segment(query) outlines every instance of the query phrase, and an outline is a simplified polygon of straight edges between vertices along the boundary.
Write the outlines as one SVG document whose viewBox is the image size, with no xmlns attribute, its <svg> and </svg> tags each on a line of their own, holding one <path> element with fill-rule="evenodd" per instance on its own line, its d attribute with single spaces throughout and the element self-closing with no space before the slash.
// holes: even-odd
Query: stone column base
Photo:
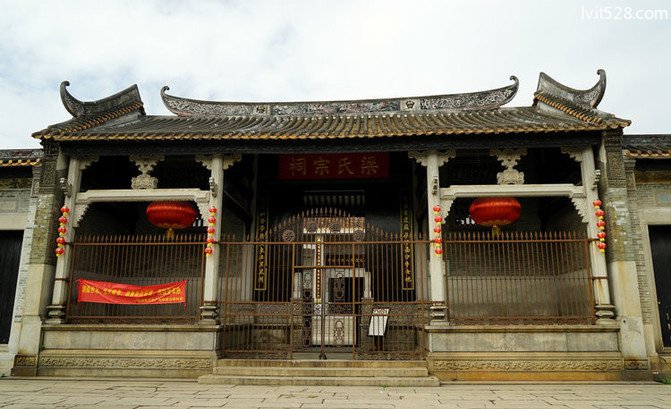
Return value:
<svg viewBox="0 0 671 409">
<path fill-rule="evenodd" d="M 65 309 L 65 305 L 50 305 L 46 307 L 48 317 L 45 323 L 52 324 L 61 324 L 65 322 L 65 316 L 66 318 Z"/>
<path fill-rule="evenodd" d="M 608 304 L 597 304 L 595 307 L 595 311 L 596 323 L 600 325 L 605 324 L 610 324 L 614 323 L 615 313 L 615 306 Z"/>
<path fill-rule="evenodd" d="M 216 303 L 212 302 L 206 302 L 200 308 L 200 314 L 201 320 L 200 318 L 199 324 L 206 325 L 217 325 L 219 322 L 219 309 Z"/>
<path fill-rule="evenodd" d="M 37 355 L 16 355 L 14 361 L 14 366 L 11 371 L 11 376 L 37 376 Z"/>
</svg>

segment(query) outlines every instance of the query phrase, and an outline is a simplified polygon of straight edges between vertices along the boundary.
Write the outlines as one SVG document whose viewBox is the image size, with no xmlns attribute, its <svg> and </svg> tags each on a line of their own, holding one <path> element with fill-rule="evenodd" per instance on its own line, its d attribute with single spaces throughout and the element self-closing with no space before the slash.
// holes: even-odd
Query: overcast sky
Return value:
<svg viewBox="0 0 671 409">
<path fill-rule="evenodd" d="M 160 86 L 169 85 L 171 94 L 199 99 L 261 101 L 354 99 L 455 93 L 495 88 L 510 84 L 509 75 L 516 75 L 521 81 L 520 90 L 510 106 L 530 105 L 540 70 L 574 88 L 589 88 L 597 81 L 597 68 L 606 69 L 608 88 L 599 108 L 634 122 L 626 133 L 671 133 L 671 1 L 415 1 L 277 1 L 171 1 L 167 0 L 119 1 L 0 1 L 0 148 L 31 148 L 39 145 L 29 134 L 70 117 L 61 104 L 58 86 L 63 79 L 71 81 L 70 93 L 82 100 L 96 100 L 137 83 L 148 114 L 168 114 L 159 97 Z"/>
</svg>

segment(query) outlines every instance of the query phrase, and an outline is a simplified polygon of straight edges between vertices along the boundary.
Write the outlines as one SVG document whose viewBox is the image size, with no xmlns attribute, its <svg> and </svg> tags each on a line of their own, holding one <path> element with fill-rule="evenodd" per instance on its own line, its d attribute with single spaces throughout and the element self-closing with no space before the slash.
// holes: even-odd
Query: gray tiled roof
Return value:
<svg viewBox="0 0 671 409">
<path fill-rule="evenodd" d="M 403 137 L 419 135 L 447 135 L 594 131 L 626 127 L 630 122 L 596 109 L 605 89 L 605 73 L 599 70 L 599 83 L 587 90 L 576 90 L 562 85 L 542 73 L 532 107 L 504 107 L 518 91 L 518 80 L 512 76 L 514 84 L 496 89 L 471 93 L 418 97 L 349 101 L 252 103 L 200 101 L 172 96 L 166 93 L 167 87 L 160 91 L 165 104 L 176 116 L 145 115 L 137 88 L 133 87 L 100 101 L 88 102 L 78 101 L 67 92 L 65 81 L 61 88 L 61 95 L 68 111 L 75 115 L 73 119 L 33 134 L 37 138 L 64 141 L 227 140 L 291 140 Z"/>
</svg>

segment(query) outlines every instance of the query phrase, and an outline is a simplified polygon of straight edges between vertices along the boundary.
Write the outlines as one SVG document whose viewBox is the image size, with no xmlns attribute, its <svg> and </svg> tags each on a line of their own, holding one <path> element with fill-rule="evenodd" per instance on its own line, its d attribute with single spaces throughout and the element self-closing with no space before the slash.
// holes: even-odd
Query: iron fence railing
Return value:
<svg viewBox="0 0 671 409">
<path fill-rule="evenodd" d="M 494 324 L 527 323 L 554 323 L 561 324 L 594 322 L 594 300 L 589 248 L 591 240 L 576 232 L 505 232 L 495 237 L 489 232 L 452 232 L 443 234 L 447 300 L 450 323 L 455 324 L 483 323 Z"/>
<path fill-rule="evenodd" d="M 72 257 L 68 280 L 69 288 L 66 314 L 69 322 L 193 322 L 198 319 L 199 309 L 202 301 L 205 237 L 198 234 L 178 235 L 170 239 L 164 235 L 99 235 L 78 237 L 71 245 Z M 77 303 L 77 284 L 78 279 L 84 279 L 142 286 L 155 285 L 184 280 L 187 281 L 186 294 L 187 304 L 131 305 L 88 303 Z"/>
</svg>

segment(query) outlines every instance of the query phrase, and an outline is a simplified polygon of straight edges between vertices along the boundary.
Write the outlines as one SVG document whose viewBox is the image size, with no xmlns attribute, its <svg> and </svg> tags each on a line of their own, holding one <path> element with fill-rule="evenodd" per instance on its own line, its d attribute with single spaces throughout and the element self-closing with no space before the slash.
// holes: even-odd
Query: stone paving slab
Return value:
<svg viewBox="0 0 671 409">
<path fill-rule="evenodd" d="M 654 383 L 499 383 L 495 384 L 451 383 L 436 387 L 388 387 L 310 386 L 204 385 L 191 380 L 177 380 L 80 379 L 44 378 L 18 379 L 0 379 L 0 409 L 21 409 L 59 408 L 66 409 L 159 409 L 252 408 L 275 409 L 289 408 L 312 409 L 372 409 L 423 408 L 466 409 L 470 408 L 519 409 L 568 409 L 671 409 L 671 386 Z"/>
</svg>

